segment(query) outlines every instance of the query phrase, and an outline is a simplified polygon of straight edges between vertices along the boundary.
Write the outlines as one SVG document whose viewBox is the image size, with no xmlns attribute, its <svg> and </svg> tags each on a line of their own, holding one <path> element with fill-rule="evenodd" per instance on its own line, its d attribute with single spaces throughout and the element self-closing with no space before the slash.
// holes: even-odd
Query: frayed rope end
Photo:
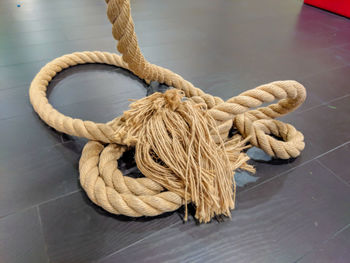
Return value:
<svg viewBox="0 0 350 263">
<path fill-rule="evenodd" d="M 185 221 L 187 217 L 187 203 L 192 202 L 196 207 L 196 218 L 201 222 L 209 222 L 215 215 L 224 215 L 230 217 L 234 205 L 235 197 L 234 170 L 240 168 L 253 169 L 245 163 L 249 159 L 242 151 L 245 147 L 245 142 L 236 138 L 226 143 L 222 141 L 218 144 L 213 141 L 212 134 L 219 134 L 214 119 L 207 112 L 190 101 L 183 101 L 184 92 L 172 88 L 164 93 L 155 93 L 147 97 L 132 103 L 129 110 L 124 113 L 123 118 L 125 125 L 126 140 L 135 146 L 135 159 L 138 167 L 144 176 L 157 182 L 168 190 L 176 193 L 183 197 L 186 207 Z"/>
</svg>

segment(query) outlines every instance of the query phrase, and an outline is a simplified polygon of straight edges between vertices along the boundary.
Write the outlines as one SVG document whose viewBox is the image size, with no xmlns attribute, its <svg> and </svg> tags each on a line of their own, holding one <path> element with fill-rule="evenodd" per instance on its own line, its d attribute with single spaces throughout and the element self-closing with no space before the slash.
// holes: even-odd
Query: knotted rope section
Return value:
<svg viewBox="0 0 350 263">
<path fill-rule="evenodd" d="M 150 63 L 144 58 L 140 50 L 134 29 L 134 24 L 130 14 L 130 4 L 128 0 L 107 0 L 108 8 L 107 15 L 113 26 L 112 32 L 115 39 L 119 41 L 117 47 L 122 56 L 105 52 L 78 52 L 57 58 L 43 67 L 33 80 L 29 90 L 30 100 L 34 109 L 45 123 L 61 132 L 90 139 L 84 148 L 79 166 L 81 185 L 91 200 L 111 213 L 135 217 L 144 216 L 153 216 L 175 210 L 191 202 L 196 206 L 196 218 L 201 222 L 209 222 L 213 216 L 222 214 L 230 217 L 230 210 L 234 208 L 235 194 L 234 172 L 237 168 L 255 171 L 248 163 L 248 157 L 242 150 L 253 145 L 262 149 L 272 156 L 283 159 L 296 158 L 304 147 L 304 136 L 292 126 L 273 119 L 293 111 L 301 105 L 307 96 L 303 85 L 293 81 L 276 81 L 245 92 L 226 101 L 205 93 L 178 75 L 169 70 Z M 132 103 L 129 110 L 122 115 L 107 123 L 96 123 L 66 116 L 54 109 L 47 99 L 47 86 L 57 73 L 69 67 L 88 63 L 101 63 L 127 69 L 146 82 L 158 81 L 174 88 L 163 93 L 156 93 Z M 136 164 L 145 177 L 136 179 L 124 176 L 118 168 L 117 161 L 129 147 L 134 147 Z M 239 130 L 235 136 L 229 138 L 229 133 L 232 128 Z M 270 103 L 276 100 L 279 102 L 265 107 L 257 108 L 264 103 Z"/>
</svg>

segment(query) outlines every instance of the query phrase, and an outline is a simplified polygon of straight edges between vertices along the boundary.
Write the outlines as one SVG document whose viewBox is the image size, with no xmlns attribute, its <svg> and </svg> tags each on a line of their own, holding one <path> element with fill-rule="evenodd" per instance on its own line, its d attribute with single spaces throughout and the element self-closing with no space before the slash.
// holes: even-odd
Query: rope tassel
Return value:
<svg viewBox="0 0 350 263">
<path fill-rule="evenodd" d="M 223 142 L 216 144 L 211 135 L 213 131 L 218 134 L 214 119 L 209 115 L 205 109 L 189 100 L 183 101 L 184 93 L 175 89 L 161 93 L 157 93 L 135 102 L 130 105 L 131 109 L 125 112 L 122 118 L 125 123 L 126 138 L 130 146 L 136 145 L 135 158 L 139 170 L 147 177 L 155 181 L 167 189 L 180 195 L 186 204 L 191 201 L 196 207 L 196 218 L 201 222 L 209 222 L 214 215 L 223 215 L 230 216 L 230 210 L 234 208 L 234 182 L 232 166 L 230 159 Z M 230 156 L 233 164 L 240 159 Z M 185 218 L 187 220 L 187 208 Z"/>
</svg>

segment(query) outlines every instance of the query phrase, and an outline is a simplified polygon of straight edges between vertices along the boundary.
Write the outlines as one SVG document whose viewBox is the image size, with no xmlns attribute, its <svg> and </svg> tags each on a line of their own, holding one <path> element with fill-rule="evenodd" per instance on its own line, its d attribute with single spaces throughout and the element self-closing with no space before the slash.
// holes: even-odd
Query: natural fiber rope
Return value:
<svg viewBox="0 0 350 263">
<path fill-rule="evenodd" d="M 75 119 L 64 115 L 52 107 L 47 98 L 46 90 L 49 83 L 57 73 L 65 69 L 79 64 L 94 63 L 108 64 L 127 69 L 148 83 L 154 80 L 184 91 L 187 98 L 199 104 L 205 104 L 209 113 L 216 121 L 221 138 L 213 134 L 215 141 L 228 140 L 228 134 L 233 124 L 244 138 L 249 138 L 251 144 L 261 148 L 272 156 L 285 159 L 297 157 L 304 148 L 303 135 L 292 126 L 273 119 L 286 114 L 294 110 L 302 104 L 306 97 L 306 93 L 304 87 L 296 81 L 276 81 L 245 92 L 224 102 L 221 98 L 212 96 L 195 87 L 191 83 L 169 70 L 147 62 L 141 53 L 137 40 L 134 28 L 134 24 L 130 14 L 130 4 L 128 0 L 107 0 L 108 8 L 107 15 L 113 26 L 113 37 L 119 41 L 117 47 L 122 56 L 105 52 L 79 52 L 63 56 L 55 59 L 42 68 L 33 81 L 30 88 L 30 100 L 36 112 L 47 124 L 59 131 L 67 134 L 87 138 L 91 140 L 84 148 L 80 162 L 80 178 L 81 184 L 91 200 L 111 213 L 120 214 L 136 217 L 145 215 L 152 216 L 177 209 L 184 204 L 183 198 L 170 191 L 165 191 L 161 185 L 151 179 L 145 178 L 133 179 L 122 175 L 116 166 L 116 161 L 126 149 L 125 136 L 120 132 L 124 126 L 123 120 L 119 117 L 108 123 L 97 123 Z M 270 103 L 275 100 L 279 100 L 277 104 L 273 104 L 266 107 L 258 108 L 263 103 Z M 269 134 L 282 138 L 283 142 L 273 138 Z M 111 143 L 105 148 L 101 143 Z"/>
<path fill-rule="evenodd" d="M 182 198 L 178 195 L 169 191 L 162 192 L 163 188 L 155 182 L 147 178 L 142 178 L 134 179 L 123 175 L 117 167 L 116 160 L 122 155 L 126 148 L 116 144 L 111 144 L 105 148 L 101 143 L 94 141 L 90 141 L 84 148 L 80 162 L 80 181 L 82 186 L 85 190 L 92 201 L 112 213 L 117 214 L 121 214 L 134 217 L 145 216 L 153 216 L 178 209 L 183 203 Z"/>
</svg>

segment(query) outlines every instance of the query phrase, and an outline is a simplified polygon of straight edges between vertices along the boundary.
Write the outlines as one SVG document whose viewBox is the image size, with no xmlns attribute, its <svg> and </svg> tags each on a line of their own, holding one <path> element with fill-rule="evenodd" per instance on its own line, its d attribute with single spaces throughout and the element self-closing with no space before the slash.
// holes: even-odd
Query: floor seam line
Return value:
<svg viewBox="0 0 350 263">
<path fill-rule="evenodd" d="M 152 233 L 130 244 L 108 255 L 96 261 L 98 262 L 102 260 L 106 259 L 123 251 L 135 245 L 136 245 L 141 242 L 148 239 L 149 238 L 161 232 L 171 228 L 172 227 L 179 224 L 181 222 L 176 222 L 162 229 Z"/>
<path fill-rule="evenodd" d="M 44 233 L 43 225 L 39 206 L 36 206 L 36 211 L 38 218 L 40 228 L 42 237 L 43 237 L 45 251 L 46 259 L 47 257 L 47 262 L 51 262 L 50 261 L 48 253 L 48 249 L 46 239 Z"/>
<path fill-rule="evenodd" d="M 316 161 L 324 168 L 326 169 L 332 174 L 341 182 L 345 184 L 350 187 L 350 184 L 342 178 L 331 169 L 324 164 L 318 159 Z"/>
</svg>

